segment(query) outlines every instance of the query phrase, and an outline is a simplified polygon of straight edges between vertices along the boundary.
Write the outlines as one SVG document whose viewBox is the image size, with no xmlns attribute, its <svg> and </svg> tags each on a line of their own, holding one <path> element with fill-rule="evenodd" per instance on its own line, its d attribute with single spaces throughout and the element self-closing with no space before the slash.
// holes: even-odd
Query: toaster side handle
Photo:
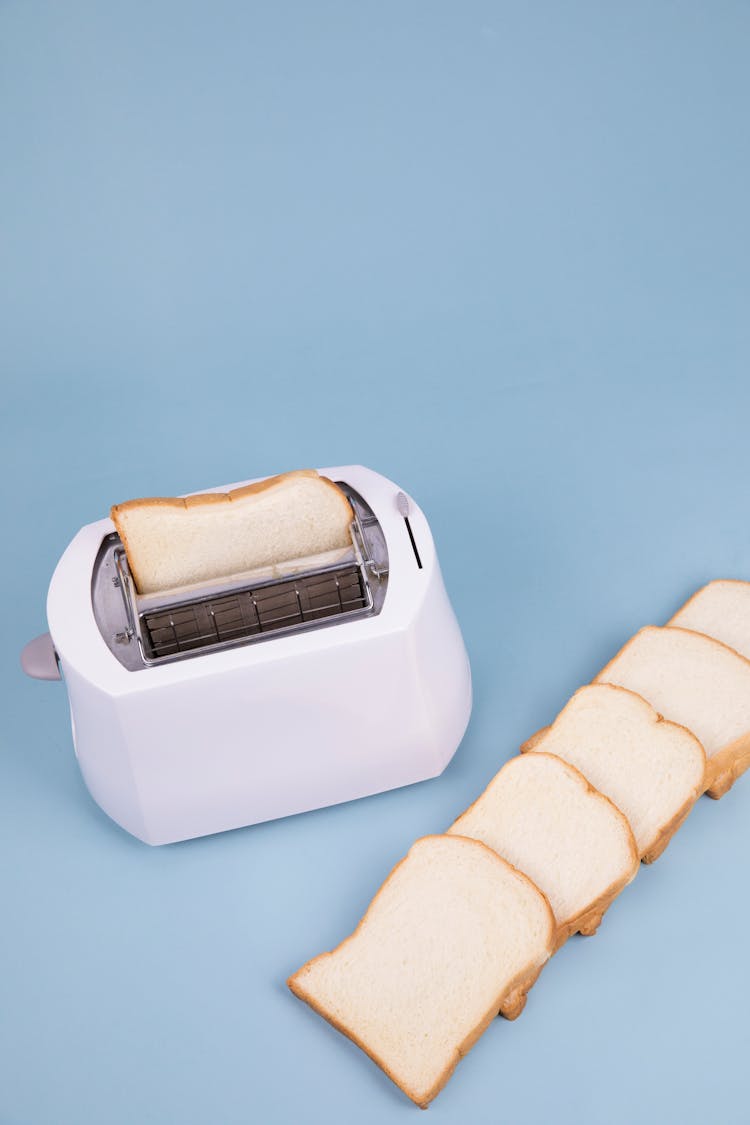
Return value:
<svg viewBox="0 0 750 1125">
<path fill-rule="evenodd" d="M 51 635 L 48 633 L 44 633 L 26 644 L 21 653 L 21 665 L 24 672 L 34 678 L 44 680 L 61 680 L 61 675 L 55 650 Z"/>
</svg>

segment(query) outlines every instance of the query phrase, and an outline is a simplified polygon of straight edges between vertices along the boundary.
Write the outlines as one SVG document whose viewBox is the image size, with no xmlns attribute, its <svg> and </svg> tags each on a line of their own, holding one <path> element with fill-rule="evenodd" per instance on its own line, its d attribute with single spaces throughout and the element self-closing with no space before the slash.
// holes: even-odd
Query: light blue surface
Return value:
<svg viewBox="0 0 750 1125">
<path fill-rule="evenodd" d="M 419 1114 L 364 1056 L 287 993 L 285 975 L 350 932 L 382 878 L 418 835 L 444 829 L 513 751 L 644 622 L 662 622 L 694 587 L 713 576 L 750 576 L 748 413 L 750 409 L 750 151 L 748 139 L 750 11 L 743 3 L 527 4 L 23 4 L 0 4 L 0 360 L 2 376 L 2 753 L 0 757 L 0 1119 L 4 1125 L 235 1125 L 243 1122 L 414 1122 Z M 45 628 L 44 599 L 54 563 L 76 530 L 128 496 L 189 490 L 289 468 L 352 461 L 368 464 L 403 484 L 427 511 L 474 668 L 475 710 L 469 732 L 449 769 L 436 781 L 330 810 L 155 851 L 116 829 L 88 798 L 74 761 L 63 685 L 25 681 L 16 664 L 22 643 Z M 719 803 L 702 800 L 666 854 L 617 900 L 596 938 L 572 940 L 545 970 L 518 1023 L 495 1022 L 429 1112 L 434 1123 L 747 1122 L 750 778 Z"/>
</svg>

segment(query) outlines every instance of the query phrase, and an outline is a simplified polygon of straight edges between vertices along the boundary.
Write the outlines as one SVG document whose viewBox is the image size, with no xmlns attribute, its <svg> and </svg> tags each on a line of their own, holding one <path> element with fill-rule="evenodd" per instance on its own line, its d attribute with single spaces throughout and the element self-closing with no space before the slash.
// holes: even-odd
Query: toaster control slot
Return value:
<svg viewBox="0 0 750 1125">
<path fill-rule="evenodd" d="M 418 568 L 422 570 L 422 563 L 409 519 L 407 515 L 404 519 L 409 538 Z"/>
<path fill-rule="evenodd" d="M 403 518 L 418 569 L 422 570 L 422 563 L 409 518 L 410 508 L 409 500 L 405 493 L 401 491 L 397 494 L 396 501 L 396 505 Z"/>
</svg>

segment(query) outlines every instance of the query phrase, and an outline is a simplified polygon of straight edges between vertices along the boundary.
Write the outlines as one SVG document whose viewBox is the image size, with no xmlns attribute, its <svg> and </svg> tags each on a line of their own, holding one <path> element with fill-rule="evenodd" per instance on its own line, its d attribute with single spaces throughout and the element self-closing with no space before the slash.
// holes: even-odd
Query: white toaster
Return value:
<svg viewBox="0 0 750 1125">
<path fill-rule="evenodd" d="M 40 679 L 65 679 L 69 696 L 74 747 L 91 796 L 112 819 L 139 839 L 154 845 L 187 839 L 347 801 L 436 776 L 444 770 L 463 736 L 471 711 L 471 672 L 460 630 L 445 590 L 428 522 L 420 509 L 391 481 L 360 465 L 319 470 L 345 490 L 353 506 L 352 546 L 325 565 L 280 567 L 269 573 L 144 598 L 135 591 L 122 545 L 109 518 L 83 527 L 68 546 L 54 572 L 47 600 L 48 633 L 27 644 L 22 655 L 23 670 Z"/>
</svg>

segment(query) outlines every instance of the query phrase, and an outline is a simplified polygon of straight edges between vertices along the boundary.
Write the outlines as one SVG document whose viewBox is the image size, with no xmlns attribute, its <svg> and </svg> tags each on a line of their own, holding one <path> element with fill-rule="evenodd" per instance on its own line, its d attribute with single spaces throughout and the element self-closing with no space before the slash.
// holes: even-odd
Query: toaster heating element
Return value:
<svg viewBox="0 0 750 1125">
<path fill-rule="evenodd" d="M 150 662 L 224 644 L 240 643 L 261 636 L 266 637 L 278 631 L 306 626 L 345 615 L 369 610 L 372 606 L 368 587 L 364 584 L 358 567 L 336 568 L 301 575 L 296 579 L 239 589 L 234 593 L 187 602 L 141 614 L 137 627 L 145 662 Z"/>
<path fill-rule="evenodd" d="M 66 680 L 74 746 L 84 780 L 95 801 L 119 825 L 150 845 L 174 842 L 343 802 L 436 776 L 446 767 L 462 738 L 471 711 L 471 678 L 464 643 L 444 586 L 428 522 L 419 508 L 392 481 L 360 465 L 319 470 L 346 492 L 353 509 L 349 547 L 224 579 L 147 595 L 137 592 L 123 547 L 109 518 L 82 527 L 65 551 L 53 575 L 47 601 L 48 633 L 27 644 L 21 659 L 26 672 L 39 678 Z"/>
<path fill-rule="evenodd" d="M 346 482 L 336 482 L 350 500 L 354 516 L 351 527 L 352 548 L 335 552 L 334 563 L 291 566 L 291 572 L 235 577 L 227 581 L 169 591 L 166 595 L 138 595 L 120 538 L 115 532 L 105 537 L 95 561 L 92 579 L 92 604 L 97 625 L 110 651 L 123 666 L 134 671 L 168 660 L 173 660 L 224 647 L 264 640 L 280 634 L 334 624 L 354 616 L 380 613 L 388 582 L 388 554 L 384 535 L 370 506 Z"/>
</svg>

